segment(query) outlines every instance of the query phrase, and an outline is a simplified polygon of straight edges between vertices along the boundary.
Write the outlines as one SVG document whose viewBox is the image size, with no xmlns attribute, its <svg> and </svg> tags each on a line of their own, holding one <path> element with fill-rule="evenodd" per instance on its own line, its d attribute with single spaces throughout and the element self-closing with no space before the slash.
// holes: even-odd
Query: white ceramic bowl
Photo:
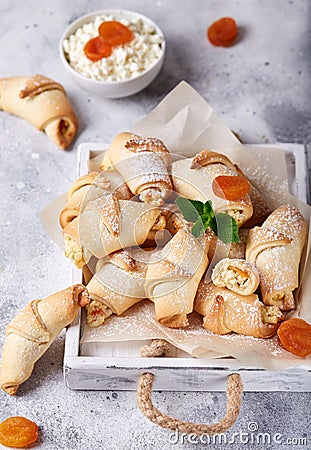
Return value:
<svg viewBox="0 0 311 450">
<path fill-rule="evenodd" d="M 119 98 L 132 95 L 142 90 L 150 84 L 157 76 L 164 62 L 165 46 L 165 41 L 164 36 L 160 28 L 150 19 L 136 12 L 120 9 L 116 10 L 108 9 L 94 12 L 84 15 L 72 23 L 65 31 L 61 38 L 59 46 L 59 51 L 60 57 L 65 69 L 79 86 L 88 91 L 106 98 Z M 110 14 L 114 16 L 116 20 L 126 19 L 131 20 L 141 19 L 145 23 L 154 27 L 163 40 L 161 53 L 159 58 L 145 71 L 137 76 L 121 81 L 101 81 L 86 77 L 77 71 L 71 66 L 66 58 L 63 46 L 63 42 L 79 28 L 85 24 L 93 21 L 95 17 L 103 14 Z"/>
</svg>

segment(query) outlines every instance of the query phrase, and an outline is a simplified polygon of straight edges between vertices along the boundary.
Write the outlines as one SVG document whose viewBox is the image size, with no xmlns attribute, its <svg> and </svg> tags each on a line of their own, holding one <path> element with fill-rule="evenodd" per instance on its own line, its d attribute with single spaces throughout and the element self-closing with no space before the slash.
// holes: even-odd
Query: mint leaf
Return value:
<svg viewBox="0 0 311 450">
<path fill-rule="evenodd" d="M 196 209 L 200 215 L 203 214 L 204 210 L 204 203 L 200 201 L 196 200 L 189 200 L 191 203 Z"/>
<path fill-rule="evenodd" d="M 205 227 L 205 225 L 202 220 L 200 216 L 193 226 L 191 231 L 194 237 L 199 237 L 205 233 L 207 227 Z"/>
<path fill-rule="evenodd" d="M 210 200 L 206 202 L 203 207 L 203 212 L 204 214 L 208 214 L 210 217 L 214 217 L 214 212 L 212 206 L 212 200 L 211 202 Z"/>
<path fill-rule="evenodd" d="M 206 227 L 208 227 L 210 222 L 212 219 L 211 215 L 203 213 L 201 216 L 200 216 L 204 224 L 206 224 Z"/>
<path fill-rule="evenodd" d="M 215 232 L 218 238 L 222 241 L 227 244 L 235 242 L 240 242 L 237 223 L 235 219 L 229 215 L 224 213 L 218 213 L 215 217 L 215 221 L 211 225 L 212 230 Z M 215 222 L 216 224 L 216 233 L 215 231 Z"/>
<path fill-rule="evenodd" d="M 194 223 L 191 232 L 195 237 L 199 237 L 204 234 L 207 228 L 209 227 L 213 230 L 217 237 L 225 243 L 240 242 L 238 230 L 238 226 L 236 220 L 226 213 L 219 213 L 215 215 L 211 201 L 203 202 L 196 200 L 191 200 L 183 197 L 179 197 L 176 199 L 176 203 L 186 221 Z"/>
<path fill-rule="evenodd" d="M 188 221 L 191 222 L 196 222 L 196 221 L 203 212 L 204 205 L 202 202 L 194 200 L 190 200 L 186 198 L 182 197 L 178 197 L 175 201 L 178 207 L 182 213 L 184 218 Z"/>
<path fill-rule="evenodd" d="M 215 216 L 210 220 L 209 226 L 215 234 L 217 237 L 217 224 Z"/>
</svg>

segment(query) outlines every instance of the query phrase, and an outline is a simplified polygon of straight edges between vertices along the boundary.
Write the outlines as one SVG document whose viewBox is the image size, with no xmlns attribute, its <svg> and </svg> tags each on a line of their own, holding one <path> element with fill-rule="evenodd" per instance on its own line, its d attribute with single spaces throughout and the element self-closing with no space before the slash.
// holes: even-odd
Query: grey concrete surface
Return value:
<svg viewBox="0 0 311 450">
<path fill-rule="evenodd" d="M 46 235 L 39 221 L 39 211 L 66 190 L 75 177 L 78 143 L 108 141 L 121 130 L 125 130 L 148 112 L 183 78 L 192 84 L 209 102 L 222 119 L 248 142 L 256 143 L 282 141 L 309 143 L 311 130 L 310 73 L 310 16 L 311 2 L 307 0 L 194 0 L 102 1 L 46 0 L 0 0 L 0 77 L 42 73 L 63 83 L 80 119 L 81 127 L 73 148 L 68 153 L 55 148 L 48 138 L 21 119 L 0 112 L 1 179 L 0 223 L 1 227 L 0 264 L 0 347 L 4 341 L 4 329 L 17 310 L 34 298 L 41 298 L 70 284 L 70 266 L 57 246 Z M 244 393 L 241 413 L 234 427 L 226 433 L 226 442 L 211 442 L 179 438 L 177 443 L 171 433 L 148 422 L 138 410 L 134 392 L 71 392 L 63 384 L 62 365 L 64 338 L 63 333 L 36 366 L 31 379 L 21 387 L 15 398 L 0 392 L 0 421 L 11 415 L 23 415 L 37 422 L 40 428 L 40 441 L 37 448 L 48 450 L 61 449 L 107 450 L 188 449 L 304 449 L 311 448 L 310 407 L 311 393 Z M 162 73 L 146 90 L 130 98 L 119 100 L 104 100 L 79 89 L 64 72 L 58 56 L 58 42 L 65 27 L 80 15 L 103 8 L 121 7 L 136 10 L 155 20 L 164 31 L 167 41 L 167 52 Z M 224 413 L 226 396 L 222 393 L 154 393 L 154 400 L 160 409 L 178 417 L 195 421 L 215 421 Z M 212 47 L 206 39 L 206 28 L 212 21 L 224 16 L 233 16 L 239 25 L 240 36 L 236 45 L 227 49 Z M 267 433 L 265 442 L 257 441 L 258 433 Z"/>
</svg>

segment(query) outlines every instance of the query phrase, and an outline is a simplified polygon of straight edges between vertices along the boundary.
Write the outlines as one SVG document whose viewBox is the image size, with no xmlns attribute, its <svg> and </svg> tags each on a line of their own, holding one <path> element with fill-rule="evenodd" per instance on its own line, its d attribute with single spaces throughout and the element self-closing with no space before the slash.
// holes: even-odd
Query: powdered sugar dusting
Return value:
<svg viewBox="0 0 311 450">
<path fill-rule="evenodd" d="M 101 218 L 104 224 L 107 228 L 114 236 L 118 236 L 120 232 L 120 213 L 118 200 L 112 195 L 106 195 L 106 201 L 101 213 Z"/>
<path fill-rule="evenodd" d="M 145 138 L 136 138 L 128 140 L 125 144 L 125 148 L 126 148 L 131 151 L 136 152 L 146 152 L 144 151 L 156 152 L 169 153 L 163 142 L 160 139 L 149 137 Z"/>
<path fill-rule="evenodd" d="M 165 160 L 163 158 L 160 153 L 154 153 L 147 151 L 140 151 L 139 153 L 135 153 L 131 158 L 127 158 L 115 164 L 115 168 L 119 171 L 127 183 L 134 194 L 143 189 L 144 184 L 149 183 L 163 182 L 167 184 L 167 189 L 171 188 L 171 182 L 168 173 Z M 135 186 L 134 193 L 132 186 Z M 158 188 L 161 189 L 161 184 Z"/>
<path fill-rule="evenodd" d="M 260 274 L 260 283 L 263 300 L 268 304 L 277 304 L 282 308 L 289 309 L 283 302 L 284 297 L 298 287 L 298 272 L 301 254 L 306 238 L 306 224 L 302 215 L 295 207 L 285 205 L 280 207 L 271 214 L 258 231 L 262 234 L 260 252 L 255 253 L 256 257 L 255 262 Z M 291 241 L 282 245 L 276 242 L 275 246 L 267 244 L 269 240 L 280 239 L 281 243 L 284 238 L 284 233 Z M 288 307 L 292 309 L 294 305 Z"/>
</svg>

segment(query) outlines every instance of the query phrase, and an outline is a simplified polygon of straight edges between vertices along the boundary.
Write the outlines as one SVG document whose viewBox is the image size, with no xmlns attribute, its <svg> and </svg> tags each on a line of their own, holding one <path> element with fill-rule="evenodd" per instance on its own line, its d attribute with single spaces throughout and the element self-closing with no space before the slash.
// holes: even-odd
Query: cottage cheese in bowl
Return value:
<svg viewBox="0 0 311 450">
<path fill-rule="evenodd" d="M 60 48 L 60 56 L 71 75 L 82 87 L 98 94 L 102 93 L 108 97 L 120 97 L 132 94 L 139 91 L 148 85 L 156 76 L 160 70 L 164 60 L 165 42 L 163 34 L 157 25 L 149 19 L 137 13 L 123 10 L 113 11 L 108 10 L 85 16 L 73 23 L 66 31 L 61 41 Z M 113 47 L 111 55 L 96 61 L 92 61 L 86 56 L 84 49 L 87 42 L 98 36 L 98 31 L 101 23 L 111 21 L 118 21 L 130 29 L 133 34 L 133 39 L 128 43 Z"/>
</svg>

